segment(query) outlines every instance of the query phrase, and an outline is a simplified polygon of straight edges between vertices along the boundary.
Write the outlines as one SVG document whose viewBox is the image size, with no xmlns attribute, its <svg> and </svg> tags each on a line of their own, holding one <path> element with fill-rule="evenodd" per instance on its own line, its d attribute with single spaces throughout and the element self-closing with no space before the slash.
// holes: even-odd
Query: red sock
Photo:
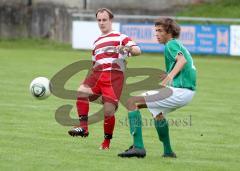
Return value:
<svg viewBox="0 0 240 171">
<path fill-rule="evenodd" d="M 104 116 L 104 135 L 105 139 L 111 139 L 112 137 L 113 132 L 115 124 L 115 117 L 114 115 L 112 116 Z"/>
<path fill-rule="evenodd" d="M 87 133 L 88 131 L 88 117 L 89 107 L 89 103 L 88 98 L 80 98 L 80 96 L 77 100 L 76 104 L 77 108 L 77 110 L 80 122 L 80 127 L 81 127 L 86 130 Z"/>
</svg>

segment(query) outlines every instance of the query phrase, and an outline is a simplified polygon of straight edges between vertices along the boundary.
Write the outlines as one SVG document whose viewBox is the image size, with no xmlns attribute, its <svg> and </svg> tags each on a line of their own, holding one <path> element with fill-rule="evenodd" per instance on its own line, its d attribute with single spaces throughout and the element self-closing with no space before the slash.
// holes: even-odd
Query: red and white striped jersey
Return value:
<svg viewBox="0 0 240 171">
<path fill-rule="evenodd" d="M 120 54 L 116 49 L 116 47 L 120 45 L 124 46 L 128 46 L 132 47 L 133 46 L 137 46 L 135 42 L 130 38 L 124 34 L 121 33 L 116 31 L 112 31 L 106 35 L 101 36 L 94 42 L 93 47 L 92 53 L 93 69 L 101 71 L 114 70 L 124 71 L 125 68 L 124 61 L 127 56 L 128 58 L 128 54 Z"/>
</svg>

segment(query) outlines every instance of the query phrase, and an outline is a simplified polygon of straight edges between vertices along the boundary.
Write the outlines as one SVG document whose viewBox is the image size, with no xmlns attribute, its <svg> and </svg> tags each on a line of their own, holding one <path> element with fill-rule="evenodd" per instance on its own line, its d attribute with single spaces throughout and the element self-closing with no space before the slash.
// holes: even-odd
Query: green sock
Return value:
<svg viewBox="0 0 240 171">
<path fill-rule="evenodd" d="M 142 124 L 141 115 L 139 110 L 134 110 L 136 111 L 132 111 L 128 113 L 129 122 L 130 126 L 130 133 L 133 137 L 134 142 L 134 146 L 138 148 L 144 148 L 144 146 L 142 136 Z"/>
<path fill-rule="evenodd" d="M 166 119 L 161 119 L 163 120 L 154 120 L 155 124 L 155 127 L 157 131 L 160 141 L 163 143 L 164 150 L 164 154 L 171 154 L 172 152 L 172 151 L 170 143 L 169 132 L 168 123 Z"/>
</svg>

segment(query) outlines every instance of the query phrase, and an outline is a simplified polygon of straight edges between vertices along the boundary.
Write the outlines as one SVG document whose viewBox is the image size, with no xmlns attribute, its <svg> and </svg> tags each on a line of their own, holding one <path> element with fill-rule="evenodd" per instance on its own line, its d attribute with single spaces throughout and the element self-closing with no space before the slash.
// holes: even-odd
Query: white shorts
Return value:
<svg viewBox="0 0 240 171">
<path fill-rule="evenodd" d="M 184 106 L 189 103 L 192 99 L 195 93 L 196 92 L 188 89 L 183 88 L 165 87 L 167 88 L 162 88 L 158 90 L 154 90 L 148 91 L 142 94 L 144 96 L 148 110 L 152 113 L 153 117 L 155 117 L 159 114 L 162 113 L 165 115 L 168 113 L 173 111 L 180 107 Z"/>
</svg>

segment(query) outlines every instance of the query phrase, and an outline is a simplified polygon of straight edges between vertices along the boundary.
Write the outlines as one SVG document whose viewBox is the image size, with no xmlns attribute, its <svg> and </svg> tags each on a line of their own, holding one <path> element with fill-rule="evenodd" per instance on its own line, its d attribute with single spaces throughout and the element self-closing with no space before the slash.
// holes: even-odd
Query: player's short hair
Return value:
<svg viewBox="0 0 240 171">
<path fill-rule="evenodd" d="M 111 10 L 107 8 L 99 8 L 96 12 L 96 19 L 99 12 L 101 13 L 105 11 L 108 13 L 110 19 L 113 19 L 114 17 L 114 16 Z"/>
<path fill-rule="evenodd" d="M 155 20 L 155 26 L 162 26 L 165 31 L 169 34 L 171 34 L 173 38 L 178 38 L 180 34 L 180 30 L 181 30 L 179 25 L 176 22 L 176 21 L 170 18 L 162 18 Z"/>
</svg>

